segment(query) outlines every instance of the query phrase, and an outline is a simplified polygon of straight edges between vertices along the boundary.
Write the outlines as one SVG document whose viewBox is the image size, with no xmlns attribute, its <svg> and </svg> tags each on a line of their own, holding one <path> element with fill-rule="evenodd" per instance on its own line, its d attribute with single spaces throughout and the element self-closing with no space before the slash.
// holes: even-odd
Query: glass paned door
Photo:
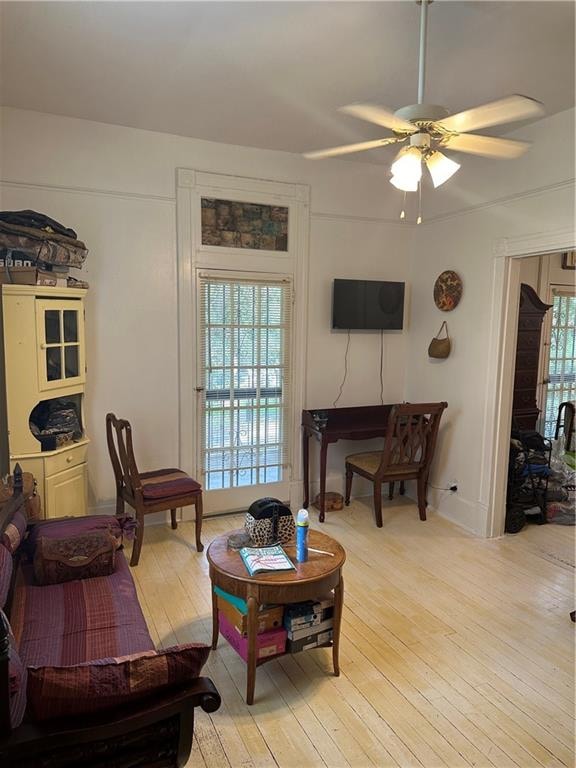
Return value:
<svg viewBox="0 0 576 768">
<path fill-rule="evenodd" d="M 575 337 L 576 309 L 576 296 L 567 288 L 553 288 L 551 303 L 553 302 L 548 357 L 544 380 L 543 415 L 544 419 L 543 430 L 545 437 L 554 438 L 558 409 L 561 403 L 576 400 L 576 360 Z"/>
<path fill-rule="evenodd" d="M 36 313 L 38 348 L 38 374 L 40 391 L 85 382 L 83 323 L 81 301 L 69 300 L 36 299 Z"/>
<path fill-rule="evenodd" d="M 199 449 L 203 486 L 206 491 L 234 491 L 234 494 L 221 494 L 235 501 L 223 501 L 223 508 L 236 508 L 243 505 L 242 498 L 254 499 L 269 494 L 288 498 L 289 463 L 290 365 L 290 339 L 292 298 L 291 283 L 287 280 L 266 280 L 219 276 L 210 272 L 200 276 L 199 328 L 200 338 L 200 444 Z M 238 494 L 239 489 L 245 489 L 247 494 Z"/>
</svg>

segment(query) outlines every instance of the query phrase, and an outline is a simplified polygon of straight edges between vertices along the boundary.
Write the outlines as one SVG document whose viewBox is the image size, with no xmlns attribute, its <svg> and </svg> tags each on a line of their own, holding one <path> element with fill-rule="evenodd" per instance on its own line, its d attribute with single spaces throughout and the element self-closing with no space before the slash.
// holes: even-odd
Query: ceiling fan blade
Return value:
<svg viewBox="0 0 576 768">
<path fill-rule="evenodd" d="M 545 113 L 542 103 L 532 98 L 520 95 L 513 95 L 508 97 L 467 110 L 436 121 L 437 124 L 450 131 L 454 131 L 459 133 L 466 132 L 504 123 L 512 122 L 542 115 Z"/>
<path fill-rule="evenodd" d="M 530 146 L 529 142 L 490 137 L 476 134 L 467 134 L 463 134 L 450 137 L 445 145 L 448 149 L 472 154 L 505 159 L 513 159 L 522 155 Z"/>
<path fill-rule="evenodd" d="M 390 137 L 353 144 L 343 145 L 325 149 L 306 152 L 303 156 L 309 159 L 318 159 L 338 156 L 367 150 L 405 141 L 405 138 Z"/>
<path fill-rule="evenodd" d="M 404 119 L 397 117 L 392 111 L 380 106 L 371 104 L 353 104 L 341 107 L 340 106 L 339 111 L 369 122 L 388 128 L 393 131 L 413 133 L 418 130 L 416 126 Z"/>
</svg>

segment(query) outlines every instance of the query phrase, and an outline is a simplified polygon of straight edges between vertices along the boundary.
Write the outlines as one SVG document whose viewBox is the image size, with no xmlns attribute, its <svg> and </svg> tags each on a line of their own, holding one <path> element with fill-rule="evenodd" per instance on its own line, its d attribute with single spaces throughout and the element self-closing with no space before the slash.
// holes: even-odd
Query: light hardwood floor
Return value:
<svg viewBox="0 0 576 768">
<path fill-rule="evenodd" d="M 191 766 L 216 768 L 270 766 L 309 768 L 316 766 L 434 766 L 557 767 L 574 765 L 574 625 L 568 617 L 574 606 L 574 528 L 555 525 L 529 526 L 517 535 L 491 541 L 475 538 L 432 513 L 427 522 L 419 522 L 416 508 L 405 499 L 384 502 L 384 528 L 375 528 L 370 500 L 356 501 L 342 512 L 328 513 L 322 530 L 338 539 L 347 550 L 340 678 L 331 676 L 330 650 L 320 649 L 282 658 L 258 668 L 254 706 L 245 705 L 245 665 L 222 637 L 205 670 L 222 693 L 223 707 L 211 716 L 198 712 Z M 154 642 L 163 647 L 182 642 L 211 642 L 210 587 L 206 557 L 194 551 L 194 523 L 182 523 L 174 533 L 168 526 L 147 527 L 140 565 L 133 572 Z M 243 525 L 242 516 L 206 520 L 202 537 L 207 545 L 213 536 Z"/>
</svg>

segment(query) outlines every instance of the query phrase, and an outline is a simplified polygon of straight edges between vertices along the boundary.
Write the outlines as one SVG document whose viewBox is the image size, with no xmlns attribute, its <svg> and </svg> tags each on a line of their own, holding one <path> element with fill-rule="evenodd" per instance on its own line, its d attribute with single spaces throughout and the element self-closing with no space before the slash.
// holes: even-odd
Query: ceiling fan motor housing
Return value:
<svg viewBox="0 0 576 768">
<path fill-rule="evenodd" d="M 430 148 L 431 138 L 428 133 L 420 132 L 410 135 L 410 145 L 414 147 L 423 148 Z"/>
<path fill-rule="evenodd" d="M 418 121 L 427 122 L 433 122 L 447 117 L 450 113 L 446 108 L 439 105 L 415 104 L 398 109 L 394 114 L 400 118 L 414 123 Z"/>
</svg>

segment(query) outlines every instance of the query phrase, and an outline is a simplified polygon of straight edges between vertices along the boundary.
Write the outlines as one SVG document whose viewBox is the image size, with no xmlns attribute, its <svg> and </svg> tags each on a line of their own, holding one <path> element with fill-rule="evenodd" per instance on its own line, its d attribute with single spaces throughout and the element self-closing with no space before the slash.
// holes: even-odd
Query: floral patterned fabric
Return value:
<svg viewBox="0 0 576 768">
<path fill-rule="evenodd" d="M 113 573 L 115 561 L 116 540 L 109 532 L 100 530 L 84 533 L 77 536 L 59 539 L 40 537 L 36 544 L 33 563 L 35 577 L 38 584 L 57 584 L 78 579 L 83 579 L 107 576 Z"/>
</svg>

